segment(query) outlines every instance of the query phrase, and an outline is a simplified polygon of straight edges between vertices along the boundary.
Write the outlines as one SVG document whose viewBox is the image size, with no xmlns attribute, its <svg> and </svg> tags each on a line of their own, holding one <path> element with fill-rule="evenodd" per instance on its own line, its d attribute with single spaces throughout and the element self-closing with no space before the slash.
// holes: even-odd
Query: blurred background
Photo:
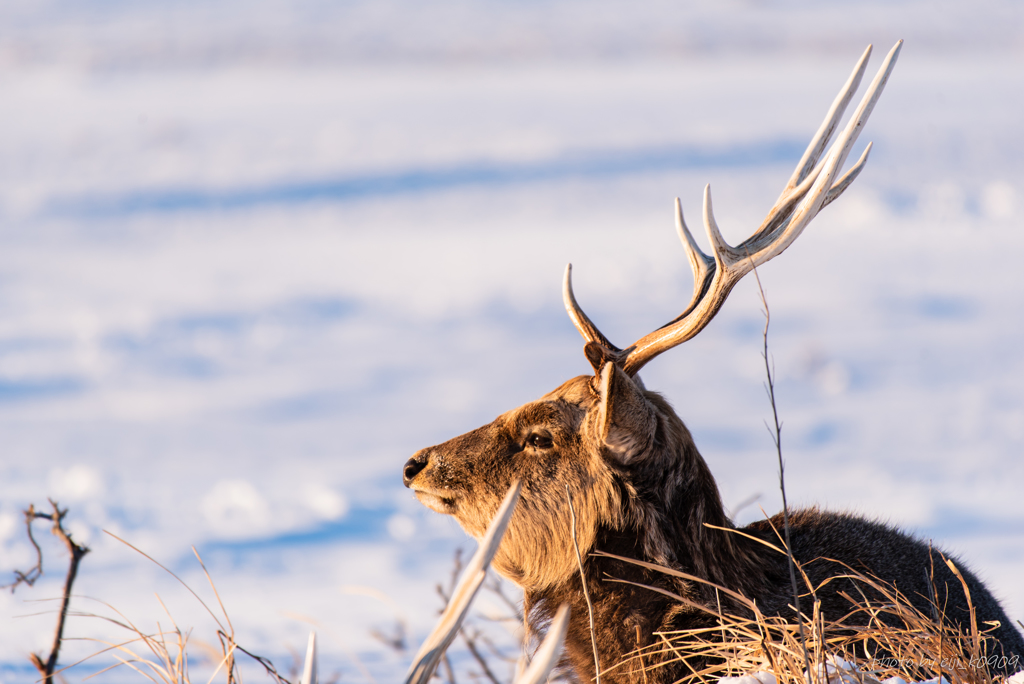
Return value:
<svg viewBox="0 0 1024 684">
<path fill-rule="evenodd" d="M 782 257 L 759 269 L 773 317 L 769 341 L 776 368 L 790 503 L 840 508 L 892 522 L 960 556 L 1003 599 L 1014 620 L 1023 617 L 1024 333 L 1024 171 L 1024 7 L 1014 0 L 858 2 L 725 0 L 715 3 L 496 0 L 40 2 L 0 2 L 0 567 L 6 581 L 35 562 L 20 512 L 51 497 L 70 509 L 69 529 L 93 551 L 83 560 L 72 609 L 95 615 L 115 607 L 146 630 L 169 621 L 153 593 L 197 640 L 216 640 L 204 610 L 164 571 L 103 531 L 112 532 L 163 563 L 214 603 L 191 547 L 207 564 L 244 647 L 285 662 L 317 627 L 326 670 L 349 680 L 397 680 L 409 660 L 370 634 L 404 622 L 413 651 L 441 606 L 433 586 L 448 579 L 454 549 L 476 547 L 453 522 L 423 508 L 401 485 L 400 467 L 414 451 L 467 431 L 589 369 L 560 299 L 561 272 L 571 260 L 580 304 L 614 342 L 624 346 L 677 315 L 689 298 L 692 278 L 672 225 L 675 196 L 698 229 L 702 186 L 712 183 L 718 222 L 733 244 L 757 228 L 866 44 L 875 43 L 868 79 L 896 39 L 906 39 L 902 57 L 852 157 L 875 141 L 865 173 Z M 755 285 L 744 281 L 702 335 L 644 368 L 645 384 L 664 393 L 691 429 L 738 523 L 781 508 L 761 355 L 763 316 Z M 44 581 L 0 596 L 0 682 L 32 681 L 27 653 L 48 649 L 66 560 L 39 525 L 47 556 Z M 96 617 L 73 616 L 65 635 L 97 638 L 109 629 Z M 101 647 L 86 640 L 65 646 L 64 665 Z M 89 662 L 65 674 L 77 682 L 100 667 Z M 103 680 L 140 681 L 129 671 Z"/>
</svg>

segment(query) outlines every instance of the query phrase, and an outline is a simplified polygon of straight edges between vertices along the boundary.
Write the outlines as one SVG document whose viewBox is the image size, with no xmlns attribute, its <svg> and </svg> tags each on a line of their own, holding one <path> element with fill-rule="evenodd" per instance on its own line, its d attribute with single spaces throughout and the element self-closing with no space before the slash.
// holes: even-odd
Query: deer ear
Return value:
<svg viewBox="0 0 1024 684">
<path fill-rule="evenodd" d="M 610 353 L 608 349 L 596 342 L 590 341 L 584 347 L 584 355 L 591 364 L 596 375 L 600 375 L 602 368 L 609 359 Z"/>
<path fill-rule="evenodd" d="M 650 448 L 653 442 L 657 421 L 654 409 L 644 396 L 642 386 L 631 378 L 613 362 L 607 362 L 603 366 L 597 379 L 599 387 L 599 403 L 596 421 L 597 438 L 616 459 L 625 463 L 641 458 Z"/>
</svg>

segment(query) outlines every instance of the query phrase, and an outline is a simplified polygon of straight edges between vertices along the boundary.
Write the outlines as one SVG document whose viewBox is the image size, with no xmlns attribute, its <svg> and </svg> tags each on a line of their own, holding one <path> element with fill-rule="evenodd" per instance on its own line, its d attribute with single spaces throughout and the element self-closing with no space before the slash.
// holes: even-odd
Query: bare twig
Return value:
<svg viewBox="0 0 1024 684">
<path fill-rule="evenodd" d="M 34 537 L 32 524 L 36 518 L 43 517 L 50 518 L 49 514 L 37 514 L 33 504 L 30 504 L 28 509 L 23 511 L 25 520 L 27 537 L 35 550 L 37 560 L 35 565 L 27 571 L 14 570 L 15 581 L 0 588 L 10 588 L 12 595 L 20 584 L 25 584 L 31 587 L 43 574 L 43 558 L 41 548 Z"/>
<path fill-rule="evenodd" d="M 375 628 L 370 629 L 370 635 L 379 641 L 400 656 L 404 656 L 408 649 L 406 634 L 406 625 L 400 620 L 396 620 L 390 634 L 384 632 L 383 630 Z"/>
<path fill-rule="evenodd" d="M 446 678 L 449 684 L 456 684 L 456 680 L 449 656 L 446 652 L 442 659 L 442 664 L 445 670 Z"/>
<path fill-rule="evenodd" d="M 806 645 L 806 638 L 800 604 L 800 596 L 796 576 L 796 566 L 792 553 L 790 538 L 790 526 L 784 478 L 785 465 L 781 447 L 781 434 L 782 426 L 779 418 L 774 388 L 774 380 L 773 363 L 769 355 L 768 342 L 768 334 L 770 323 L 770 310 L 756 266 L 753 269 L 764 311 L 765 321 L 763 333 L 763 348 L 762 355 L 764 360 L 767 379 L 766 388 L 770 401 L 773 417 L 773 426 L 767 425 L 776 449 L 779 469 L 779 484 L 782 497 L 785 545 L 799 633 L 807 674 L 808 684 L 811 684 L 810 660 Z"/>
<path fill-rule="evenodd" d="M 572 502 L 572 497 L 567 485 L 566 490 L 571 519 L 571 536 L 576 557 L 580 573 L 581 584 L 588 609 L 589 622 L 595 666 L 595 678 L 596 684 L 600 684 L 601 680 L 601 670 L 596 639 L 596 634 L 594 614 L 593 608 L 589 594 L 588 585 L 577 540 L 576 527 L 576 518 Z"/>
<path fill-rule="evenodd" d="M 462 571 L 464 564 L 462 556 L 463 552 L 463 548 L 456 548 L 454 553 L 452 570 L 447 587 L 439 583 L 436 586 L 436 590 L 443 600 L 446 607 L 458 582 L 459 577 Z"/>
<path fill-rule="evenodd" d="M 44 519 L 52 522 L 51 531 L 66 547 L 70 556 L 69 568 L 65 577 L 64 587 L 52 646 L 49 654 L 45 659 L 39 654 L 30 654 L 29 658 L 37 670 L 44 684 L 52 683 L 63 638 L 63 633 L 68 615 L 71 593 L 81 559 L 89 552 L 89 548 L 74 541 L 62 524 L 69 509 L 61 509 L 56 501 L 49 499 L 53 513 L 44 513 L 36 510 L 32 503 L 24 512 L 27 536 L 36 552 L 37 563 L 26 572 L 15 570 L 15 581 L 3 588 L 10 587 L 12 593 L 21 584 L 32 586 L 43 574 L 43 557 L 41 548 L 35 538 L 33 531 L 33 522 L 38 519 Z"/>
<path fill-rule="evenodd" d="M 500 579 L 492 576 L 489 582 L 486 586 L 489 591 L 499 599 L 512 613 L 512 617 L 518 622 L 524 619 L 523 611 L 519 603 L 514 599 L 506 594 L 504 585 Z"/>
<path fill-rule="evenodd" d="M 470 635 L 465 627 L 461 627 L 460 633 L 467 648 L 482 670 L 487 679 L 493 684 L 501 684 L 490 668 L 486 660 L 477 647 L 476 640 L 476 635 Z"/>
<path fill-rule="evenodd" d="M 291 684 L 289 680 L 282 676 L 277 670 L 272 661 L 265 657 L 255 654 L 236 644 L 235 649 L 247 655 L 262 666 L 263 666 L 269 676 L 271 676 L 277 684 Z"/>
</svg>

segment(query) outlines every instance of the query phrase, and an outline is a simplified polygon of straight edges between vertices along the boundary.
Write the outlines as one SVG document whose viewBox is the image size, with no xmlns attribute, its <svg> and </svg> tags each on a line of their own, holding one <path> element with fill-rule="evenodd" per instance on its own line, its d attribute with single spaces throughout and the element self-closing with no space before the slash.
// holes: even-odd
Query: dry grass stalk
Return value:
<svg viewBox="0 0 1024 684">
<path fill-rule="evenodd" d="M 573 507 L 572 498 L 568 485 L 566 491 L 571 520 L 571 538 L 580 574 L 581 585 L 588 610 L 590 633 L 595 665 L 595 684 L 601 684 L 601 667 L 598 652 L 593 605 L 590 598 L 587 584 L 587 578 L 585 573 L 577 539 L 575 511 Z"/>
</svg>

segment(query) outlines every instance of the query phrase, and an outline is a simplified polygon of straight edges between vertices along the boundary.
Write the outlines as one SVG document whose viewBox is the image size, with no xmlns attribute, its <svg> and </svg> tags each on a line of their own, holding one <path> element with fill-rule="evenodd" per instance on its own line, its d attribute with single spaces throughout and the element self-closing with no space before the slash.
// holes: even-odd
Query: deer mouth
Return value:
<svg viewBox="0 0 1024 684">
<path fill-rule="evenodd" d="M 413 486 L 414 494 L 421 503 L 432 510 L 441 514 L 454 515 L 456 508 L 456 502 L 454 497 L 451 492 L 431 490 Z"/>
</svg>

